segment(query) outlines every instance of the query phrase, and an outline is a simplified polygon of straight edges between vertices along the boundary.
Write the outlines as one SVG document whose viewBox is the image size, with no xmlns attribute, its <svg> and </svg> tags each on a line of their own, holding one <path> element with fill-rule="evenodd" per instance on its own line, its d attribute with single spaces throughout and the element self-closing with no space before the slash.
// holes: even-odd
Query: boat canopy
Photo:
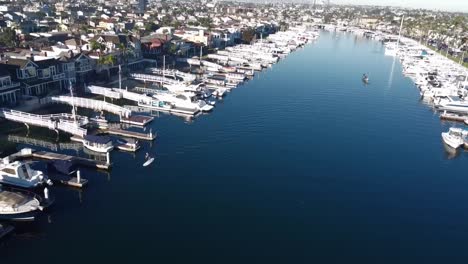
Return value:
<svg viewBox="0 0 468 264">
<path fill-rule="evenodd" d="M 63 174 L 68 175 L 76 171 L 77 169 L 76 163 L 75 165 L 74 162 L 67 160 L 54 160 L 48 164 L 48 168 L 56 171 Z"/>
</svg>

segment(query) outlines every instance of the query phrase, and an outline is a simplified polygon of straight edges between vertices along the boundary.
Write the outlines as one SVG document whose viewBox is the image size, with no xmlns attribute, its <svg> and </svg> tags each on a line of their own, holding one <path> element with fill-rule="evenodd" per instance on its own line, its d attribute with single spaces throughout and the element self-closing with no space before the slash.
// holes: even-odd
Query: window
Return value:
<svg viewBox="0 0 468 264">
<path fill-rule="evenodd" d="M 20 173 L 21 171 L 20 175 L 24 176 L 25 179 L 30 179 L 30 176 L 27 169 L 25 165 L 23 165 L 19 167 Z"/>
<path fill-rule="evenodd" d="M 10 168 L 5 168 L 0 171 L 7 173 L 8 174 L 16 175 L 16 171 L 14 169 Z"/>
</svg>

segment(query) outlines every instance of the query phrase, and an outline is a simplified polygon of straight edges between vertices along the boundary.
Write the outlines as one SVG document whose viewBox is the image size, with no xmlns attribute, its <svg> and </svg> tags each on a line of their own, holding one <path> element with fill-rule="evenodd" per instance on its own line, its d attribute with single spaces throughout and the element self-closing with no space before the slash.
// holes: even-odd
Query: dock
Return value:
<svg viewBox="0 0 468 264">
<path fill-rule="evenodd" d="M 75 173 L 76 176 L 67 175 L 60 173 L 49 173 L 48 175 L 50 180 L 55 183 L 61 184 L 67 186 L 78 188 L 82 188 L 88 184 L 88 180 L 86 179 L 81 178 L 81 173 L 78 169 Z"/>
<path fill-rule="evenodd" d="M 440 114 L 440 119 L 444 120 L 460 122 L 465 122 L 465 120 L 468 120 L 468 116 L 464 115 L 456 114 L 452 113 L 448 113 L 444 112 L 445 113 Z"/>
<path fill-rule="evenodd" d="M 4 238 L 6 236 L 12 232 L 14 231 L 14 227 L 9 225 L 0 224 L 0 239 Z"/>
<path fill-rule="evenodd" d="M 131 115 L 130 117 L 126 118 L 127 117 L 122 117 L 120 120 L 121 123 L 123 123 L 140 126 L 145 126 L 154 120 L 154 117 L 147 116 L 141 115 Z"/>
<path fill-rule="evenodd" d="M 37 151 L 29 148 L 25 148 L 18 152 L 4 158 L 3 159 L 9 161 L 7 162 L 12 162 L 16 160 L 25 159 L 31 159 L 54 160 L 67 160 L 72 162 L 77 165 L 82 166 L 99 169 L 108 170 L 112 167 L 109 160 L 106 162 L 93 160 L 80 157 L 67 155 L 44 151 Z"/>
<path fill-rule="evenodd" d="M 81 174 L 80 170 L 77 170 L 76 173 L 76 177 L 68 177 L 64 179 L 58 179 L 58 182 L 64 185 L 78 188 L 82 188 L 88 184 L 88 180 L 86 179 L 81 178 Z"/>
<path fill-rule="evenodd" d="M 151 131 L 148 133 L 144 133 L 131 131 L 115 128 L 110 127 L 106 129 L 102 129 L 103 132 L 112 135 L 114 135 L 126 137 L 143 140 L 147 140 L 152 141 L 156 139 L 157 135 L 155 132 L 154 135 Z"/>
</svg>

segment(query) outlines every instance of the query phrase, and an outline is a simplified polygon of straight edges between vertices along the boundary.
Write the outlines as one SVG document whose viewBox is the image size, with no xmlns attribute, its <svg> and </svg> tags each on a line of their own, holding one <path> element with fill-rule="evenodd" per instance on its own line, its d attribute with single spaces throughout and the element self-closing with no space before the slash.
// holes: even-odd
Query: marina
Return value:
<svg viewBox="0 0 468 264">
<path fill-rule="evenodd" d="M 217 99 L 222 98 L 226 92 L 240 85 L 254 75 L 254 68 L 250 73 L 245 67 L 250 64 L 261 65 L 257 70 L 271 66 L 279 61 L 279 57 L 273 56 L 276 45 L 281 45 L 281 52 L 289 52 L 318 38 L 318 32 L 312 28 L 298 27 L 290 29 L 292 33 L 286 36 L 291 42 L 275 44 L 275 39 L 255 45 L 238 45 L 233 54 L 227 54 L 220 50 L 220 55 L 207 56 L 213 61 L 201 60 L 198 71 L 199 75 L 166 68 L 164 59 L 163 68 L 146 68 L 145 73 L 129 72 L 127 78 L 144 82 L 144 87 L 133 87 L 122 89 L 122 66 L 118 67 L 118 88 L 89 85 L 85 87 L 86 97 L 77 96 L 70 79 L 67 94 L 44 97 L 39 102 L 46 108 L 52 104 L 63 104 L 71 107 L 71 113 L 56 113 L 40 115 L 6 108 L 0 109 L 0 116 L 9 121 L 25 124 L 27 131 L 26 136 L 8 135 L 8 141 L 56 151 L 52 152 L 40 149 L 22 148 L 17 152 L 4 157 L 0 169 L 0 184 L 35 190 L 44 187 L 43 192 L 45 199 L 49 200 L 49 188 L 53 183 L 78 188 L 82 188 L 88 184 L 88 180 L 81 177 L 81 167 L 109 170 L 111 166 L 110 154 L 114 149 L 135 154 L 142 146 L 138 140 L 153 142 L 158 135 L 151 127 L 147 133 L 145 128 L 154 120 L 154 116 L 134 115 L 132 109 L 142 112 L 152 111 L 173 113 L 179 115 L 195 117 L 200 113 L 213 112 Z M 11 214 L 20 220 L 24 213 L 24 220 L 35 221 L 38 211 L 42 211 L 40 195 L 29 200 L 29 196 L 3 190 L 5 198 L 5 208 L 0 215 L 9 218 Z M 29 137 L 30 127 L 44 128 L 55 131 L 57 142 L 61 137 L 70 135 L 69 140 L 76 143 L 54 143 Z M 158 157 L 147 152 L 142 167 L 149 167 Z M 25 208 L 17 217 L 15 213 L 7 213 L 9 206 L 18 207 L 23 206 L 23 201 L 28 201 L 24 204 Z M 114 103 L 114 99 L 135 103 L 136 105 L 121 105 Z M 74 150 L 76 155 L 65 155 L 62 151 Z M 81 109 L 87 115 L 77 115 Z M 18 200 L 8 199 L 16 195 Z M 30 166 L 41 167 L 40 169 L 34 169 Z M 135 131 L 135 126 L 143 131 Z M 83 153 L 91 158 L 82 157 Z M 106 102 L 106 98 L 110 98 L 111 102 Z M 229 61 L 235 62 L 228 66 Z M 235 66 L 240 66 L 239 72 Z M 233 51 L 230 47 L 225 50 Z"/>
<path fill-rule="evenodd" d="M 438 254 L 426 251 L 432 242 L 447 239 L 444 235 L 429 230 L 451 230 L 454 225 L 463 232 L 467 229 L 466 218 L 461 211 L 468 200 L 465 189 L 468 180 L 458 172 L 463 170 L 467 159 L 463 152 L 448 162 L 439 132 L 448 130 L 448 124 L 428 110 L 413 82 L 402 74 L 404 67 L 393 57 L 385 56 L 385 46 L 379 41 L 348 32 L 322 31 L 316 40 L 292 49 L 276 63 L 262 56 L 256 57 L 263 70 L 216 102 L 212 112 L 196 116 L 192 122 L 182 122 L 177 116 L 152 114 L 153 108 L 140 105 L 139 100 L 158 100 L 133 89 L 99 88 L 111 98 L 134 98 L 133 103 L 125 102 L 129 110 L 153 117 L 154 121 L 146 124 L 147 128 L 157 131 L 157 141 L 144 141 L 134 156 L 112 151 L 112 161 L 102 163 L 88 159 L 89 168 L 96 168 L 98 164 L 112 165 L 111 180 L 100 179 L 98 170 L 82 171 L 90 183 L 75 200 L 75 190 L 56 188 L 59 209 L 51 212 L 53 225 L 39 220 L 37 224 L 48 236 L 48 242 L 41 245 L 36 239 L 15 241 L 5 247 L 5 260 L 33 261 L 34 256 L 19 253 L 22 248 L 29 247 L 34 255 L 50 247 L 60 251 L 80 246 L 92 236 L 95 241 L 83 256 L 104 261 L 116 261 L 123 256 L 119 252 L 105 259 L 95 256 L 121 249 L 139 252 L 133 261 L 145 261 L 149 256 L 164 261 L 187 262 L 191 259 L 209 255 L 222 259 L 232 249 L 239 249 L 238 242 L 248 245 L 241 250 L 244 255 L 251 255 L 260 250 L 279 252 L 286 247 L 293 246 L 289 253 L 265 256 L 264 260 L 273 261 L 300 262 L 304 255 L 314 256 L 323 261 L 339 261 L 368 250 L 398 260 L 385 250 L 398 240 L 401 245 L 396 251 L 402 255 L 412 253 L 437 258 L 439 252 L 450 255 L 464 238 L 456 235 L 449 244 L 438 243 Z M 81 158 L 67 154 L 38 151 L 24 158 L 66 159 L 76 160 Z M 121 208 L 133 208 L 138 224 L 148 235 L 142 238 L 128 226 L 128 215 Z M 331 257 L 325 252 L 342 247 L 341 257 Z M 63 246 L 63 233 L 76 238 Z M 111 242 L 107 239 L 119 229 L 122 235 Z M 150 153 L 154 161 L 146 167 L 146 153 Z M 186 244 L 191 250 L 181 249 L 180 242 L 183 237 Z M 363 83 L 362 72 L 368 72 L 368 84 Z M 343 61 L 352 61 L 354 66 L 344 68 Z M 220 244 L 224 244 L 220 251 L 211 251 Z M 237 257 L 233 261 L 242 262 L 247 258 Z M 200 240 L 200 233 L 207 239 Z M 371 244 L 362 241 L 377 241 Z M 402 235 L 410 238 L 401 240 Z"/>
</svg>

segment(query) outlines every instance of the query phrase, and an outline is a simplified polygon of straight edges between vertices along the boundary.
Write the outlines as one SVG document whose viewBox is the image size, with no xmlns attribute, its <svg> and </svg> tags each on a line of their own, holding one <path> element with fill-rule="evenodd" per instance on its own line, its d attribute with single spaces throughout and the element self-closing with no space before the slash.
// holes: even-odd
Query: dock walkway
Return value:
<svg viewBox="0 0 468 264">
<path fill-rule="evenodd" d="M 93 160 L 80 157 L 62 154 L 49 152 L 45 151 L 37 151 L 29 148 L 25 148 L 18 152 L 13 154 L 9 156 L 3 158 L 2 162 L 6 163 L 11 162 L 22 159 L 32 159 L 55 160 L 67 160 L 72 162 L 77 165 L 82 166 L 101 169 L 105 170 L 109 170 L 111 167 L 109 155 L 107 158 L 107 162 Z"/>
<path fill-rule="evenodd" d="M 168 84 L 178 84 L 182 82 L 172 79 L 161 76 L 148 74 L 136 73 L 131 73 L 129 77 L 129 78 L 142 81 L 149 82 L 154 82 Z"/>
<path fill-rule="evenodd" d="M 58 130 L 82 137 L 87 134 L 87 130 L 81 127 L 87 124 L 88 120 L 86 117 L 76 116 L 69 114 L 64 113 L 60 114 L 42 115 L 38 115 L 14 110 L 10 109 L 2 108 L 0 110 L 0 116 L 8 120 L 12 121 L 26 124 L 27 126 L 31 125 L 33 126 L 44 127 L 53 130 L 58 131 Z"/>
<path fill-rule="evenodd" d="M 49 97 L 52 103 L 60 103 L 91 109 L 99 111 L 104 111 L 112 113 L 121 116 L 127 117 L 131 116 L 131 111 L 127 109 L 117 105 L 99 100 L 78 97 L 64 96 L 52 96 L 54 97 Z"/>
<path fill-rule="evenodd" d="M 151 129 L 149 133 L 144 133 L 126 130 L 121 129 L 117 127 L 111 127 L 113 126 L 106 128 L 101 130 L 105 133 L 112 135 L 114 135 L 126 137 L 143 140 L 147 140 L 152 141 L 156 139 L 157 135 L 157 133 L 153 133 L 152 134 Z"/>
</svg>

